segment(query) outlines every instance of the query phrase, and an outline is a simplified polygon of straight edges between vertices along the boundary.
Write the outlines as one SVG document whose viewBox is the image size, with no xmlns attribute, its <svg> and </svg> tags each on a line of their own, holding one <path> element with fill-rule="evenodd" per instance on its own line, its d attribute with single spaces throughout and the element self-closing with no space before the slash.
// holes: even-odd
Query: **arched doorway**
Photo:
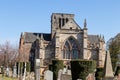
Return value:
<svg viewBox="0 0 120 80">
<path fill-rule="evenodd" d="M 63 59 L 78 59 L 80 57 L 80 53 L 78 44 L 77 39 L 76 41 L 73 37 L 69 37 L 66 41 L 64 45 L 63 52 Z"/>
</svg>

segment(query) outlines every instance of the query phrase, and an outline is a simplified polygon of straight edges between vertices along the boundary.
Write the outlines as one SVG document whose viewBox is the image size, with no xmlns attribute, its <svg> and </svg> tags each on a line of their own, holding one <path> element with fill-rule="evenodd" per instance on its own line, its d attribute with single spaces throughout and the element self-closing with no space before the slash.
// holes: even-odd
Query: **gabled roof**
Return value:
<svg viewBox="0 0 120 80">
<path fill-rule="evenodd" d="M 35 41 L 35 40 L 38 38 L 36 37 L 41 38 L 41 35 L 43 35 L 43 39 L 46 41 L 51 41 L 51 34 L 47 33 L 35 33 L 25 32 L 24 37 L 24 42 L 29 42 L 27 43 L 31 42 L 30 43 Z"/>
<path fill-rule="evenodd" d="M 71 29 L 69 28 L 76 29 L 81 29 L 79 25 L 76 23 L 74 19 L 69 19 L 67 23 L 65 23 L 65 25 L 60 28 L 63 29 Z"/>
<path fill-rule="evenodd" d="M 99 39 L 98 35 L 88 35 L 88 41 L 89 39 L 90 43 L 94 44 L 92 43 L 99 43 Z"/>
</svg>

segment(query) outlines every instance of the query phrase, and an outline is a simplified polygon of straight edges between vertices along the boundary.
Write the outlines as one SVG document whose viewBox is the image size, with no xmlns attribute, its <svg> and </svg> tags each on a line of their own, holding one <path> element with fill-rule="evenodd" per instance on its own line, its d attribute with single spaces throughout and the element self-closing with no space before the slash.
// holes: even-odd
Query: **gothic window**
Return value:
<svg viewBox="0 0 120 80">
<path fill-rule="evenodd" d="M 91 58 L 91 59 L 95 60 L 99 60 L 98 59 L 99 48 L 98 47 L 96 48 L 91 50 L 92 53 Z"/>
<path fill-rule="evenodd" d="M 65 43 L 63 51 L 63 59 L 78 59 L 79 58 L 79 54 L 78 45 L 76 41 L 74 40 L 76 39 L 70 38 L 65 42 Z"/>
</svg>

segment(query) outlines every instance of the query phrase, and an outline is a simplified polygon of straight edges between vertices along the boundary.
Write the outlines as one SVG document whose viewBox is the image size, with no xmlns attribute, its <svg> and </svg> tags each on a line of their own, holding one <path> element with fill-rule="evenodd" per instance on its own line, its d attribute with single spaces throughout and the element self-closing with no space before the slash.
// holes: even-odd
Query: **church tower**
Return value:
<svg viewBox="0 0 120 80">
<path fill-rule="evenodd" d="M 74 18 L 74 14 L 69 14 L 57 13 L 53 13 L 51 17 L 51 32 L 52 36 L 51 37 L 53 38 L 55 34 L 56 30 L 61 29 L 62 29 L 62 28 L 69 20 Z"/>
<path fill-rule="evenodd" d="M 66 24 L 68 24 L 68 21 L 70 24 L 70 19 L 72 22 L 74 15 L 73 14 L 69 14 L 57 13 L 53 13 L 51 17 L 51 40 L 52 38 L 55 42 L 55 58 L 59 58 L 63 56 L 59 54 L 62 52 L 61 47 L 63 45 L 59 44 L 62 43 L 61 40 L 62 37 L 64 37 L 60 35 L 62 34 L 66 34 L 65 33 L 67 34 L 69 34 L 70 28 L 71 26 L 71 30 L 72 29 L 71 25 L 67 25 L 67 27 L 66 28 Z M 67 33 L 65 32 L 68 32 L 69 33 Z M 68 30 L 66 31 L 64 30 Z"/>
</svg>

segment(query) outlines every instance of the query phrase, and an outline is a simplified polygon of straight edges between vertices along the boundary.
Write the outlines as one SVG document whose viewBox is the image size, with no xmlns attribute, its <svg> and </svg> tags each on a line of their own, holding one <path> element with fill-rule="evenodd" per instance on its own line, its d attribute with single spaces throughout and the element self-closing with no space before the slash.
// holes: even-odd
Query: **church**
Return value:
<svg viewBox="0 0 120 80">
<path fill-rule="evenodd" d="M 40 40 L 39 41 L 39 55 L 38 53 L 40 60 L 41 64 L 40 62 L 41 67 L 45 67 L 49 65 L 50 64 L 52 59 L 56 59 L 63 60 L 67 66 L 67 63 L 73 59 L 82 59 L 91 60 L 95 60 L 98 67 L 104 67 L 105 57 L 106 50 L 105 49 L 105 43 L 104 36 L 91 34 L 88 34 L 88 30 L 86 20 L 85 18 L 83 25 L 84 23 L 83 28 L 77 24 L 75 20 L 74 19 L 74 14 L 57 13 L 53 13 L 51 16 L 51 33 L 37 33 L 27 32 L 23 32 L 20 37 L 19 52 L 21 54 L 25 54 L 24 56 L 26 60 L 31 62 L 31 68 L 33 68 L 35 56 L 34 45 L 36 39 Z"/>
</svg>

